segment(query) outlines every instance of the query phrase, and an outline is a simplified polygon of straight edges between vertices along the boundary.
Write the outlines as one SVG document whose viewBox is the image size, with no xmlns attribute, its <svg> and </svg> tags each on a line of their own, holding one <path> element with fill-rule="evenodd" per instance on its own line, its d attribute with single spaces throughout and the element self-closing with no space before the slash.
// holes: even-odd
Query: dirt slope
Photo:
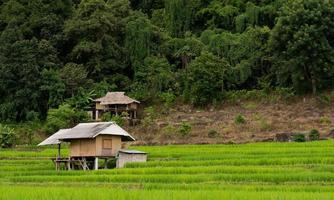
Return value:
<svg viewBox="0 0 334 200">
<path fill-rule="evenodd" d="M 310 97 L 304 97 L 297 100 L 276 102 L 260 101 L 245 101 L 231 104 L 225 104 L 218 107 L 213 107 L 201 110 L 193 108 L 189 106 L 178 106 L 167 113 L 169 114 L 162 114 L 148 124 L 143 124 L 129 128 L 138 140 L 135 144 L 181 144 L 188 143 L 192 144 L 211 143 L 239 143 L 255 141 L 264 141 L 273 140 L 277 133 L 291 133 L 302 132 L 306 133 L 312 129 L 317 129 L 320 133 L 322 137 L 326 137 L 334 128 L 331 123 L 334 122 L 334 103 L 322 104 L 316 98 Z M 191 132 L 183 137 L 179 130 L 183 123 L 190 124 Z M 239 114 L 245 119 L 245 123 L 236 123 L 235 119 Z"/>
</svg>

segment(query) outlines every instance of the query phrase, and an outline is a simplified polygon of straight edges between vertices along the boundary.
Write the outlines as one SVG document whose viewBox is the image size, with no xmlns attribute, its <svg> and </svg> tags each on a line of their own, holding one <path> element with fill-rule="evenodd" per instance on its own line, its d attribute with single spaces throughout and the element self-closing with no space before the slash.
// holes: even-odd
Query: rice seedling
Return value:
<svg viewBox="0 0 334 200">
<path fill-rule="evenodd" d="M 142 146 L 133 148 L 149 152 L 149 161 L 145 163 L 132 163 L 121 169 L 117 169 L 93 171 L 55 171 L 50 158 L 57 154 L 56 149 L 40 149 L 0 150 L 0 200 L 24 199 L 22 200 L 40 199 L 139 199 L 186 199 L 302 199 L 334 199 L 334 140 L 301 143 L 264 143 L 233 145 L 183 145 L 161 146 Z M 69 151 L 65 149 L 62 153 L 66 157 Z"/>
</svg>

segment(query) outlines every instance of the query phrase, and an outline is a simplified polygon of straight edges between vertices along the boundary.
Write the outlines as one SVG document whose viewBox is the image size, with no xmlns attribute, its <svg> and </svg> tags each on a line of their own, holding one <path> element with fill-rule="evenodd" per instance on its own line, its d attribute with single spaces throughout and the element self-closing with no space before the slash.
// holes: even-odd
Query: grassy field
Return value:
<svg viewBox="0 0 334 200">
<path fill-rule="evenodd" d="M 134 148 L 149 153 L 149 161 L 145 163 L 133 163 L 122 169 L 91 171 L 55 171 L 52 163 L 49 158 L 56 155 L 56 149 L 36 149 L 6 150 L 0 149 L 0 200 L 63 199 L 149 199 L 278 199 L 334 199 L 334 140 L 303 143 L 260 143 L 237 145 L 191 145 L 169 146 L 143 146 Z M 65 155 L 69 152 L 65 149 L 62 153 Z"/>
</svg>

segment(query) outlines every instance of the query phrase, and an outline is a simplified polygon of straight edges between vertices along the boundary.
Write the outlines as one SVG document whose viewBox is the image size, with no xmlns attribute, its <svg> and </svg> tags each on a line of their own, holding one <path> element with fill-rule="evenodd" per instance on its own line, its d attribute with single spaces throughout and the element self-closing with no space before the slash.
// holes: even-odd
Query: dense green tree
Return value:
<svg viewBox="0 0 334 200">
<path fill-rule="evenodd" d="M 7 43 L 0 38 L 0 42 L 3 44 L 0 48 L 0 79 L 1 83 L 0 89 L 1 97 L 3 104 L 0 105 L 2 107 L 10 102 L 10 108 L 7 114 L 8 108 L 5 108 L 0 111 L 3 119 L 13 119 L 19 121 L 25 119 L 27 112 L 32 110 L 38 112 L 43 116 L 47 112 L 49 99 L 44 95 L 42 95 L 41 87 L 43 86 L 42 75 L 43 69 L 51 69 L 56 67 L 58 61 L 57 59 L 55 50 L 47 41 L 43 40 L 39 42 L 37 39 L 17 41 L 13 43 Z"/>
<path fill-rule="evenodd" d="M 192 104 L 199 105 L 206 105 L 207 103 L 211 103 L 215 99 L 219 99 L 224 91 L 226 75 L 227 70 L 229 70 L 229 64 L 225 60 L 220 58 L 216 56 L 211 53 L 204 52 L 192 62 L 186 72 L 186 87 L 185 94 L 187 99 L 189 99 Z"/>
<path fill-rule="evenodd" d="M 133 93 L 135 97 L 141 100 L 148 100 L 152 98 L 156 98 L 160 93 L 167 91 L 176 89 L 175 82 L 175 75 L 172 70 L 172 65 L 171 67 L 166 58 L 152 56 L 145 58 L 142 69 L 138 72 L 135 80 L 135 84 L 133 84 Z"/>
<path fill-rule="evenodd" d="M 165 55 L 171 59 L 175 60 L 176 64 L 181 66 L 181 68 L 186 68 L 192 59 L 200 55 L 201 51 L 205 48 L 201 41 L 196 38 L 192 37 L 188 37 L 184 38 L 171 38 L 167 40 L 166 41 L 161 47 L 162 51 Z"/>
<path fill-rule="evenodd" d="M 57 131 L 62 128 L 68 128 L 72 127 L 81 122 L 83 122 L 88 121 L 89 117 L 85 111 L 80 110 L 73 108 L 69 105 L 68 104 L 64 104 L 55 109 L 50 109 L 48 112 L 47 118 L 47 122 L 45 125 L 44 129 L 46 133 L 51 134 L 55 133 Z"/>
<path fill-rule="evenodd" d="M 88 82 L 87 80 L 87 76 L 88 74 L 83 65 L 79 65 L 74 63 L 67 63 L 60 71 L 60 76 L 61 78 L 64 82 L 65 83 L 68 96 L 73 96 L 78 89 L 83 86 Z"/>
<path fill-rule="evenodd" d="M 164 0 L 130 0 L 130 4 L 133 9 L 136 10 L 140 10 L 144 13 L 148 14 L 150 16 L 154 10 L 163 8 L 164 6 Z"/>
<path fill-rule="evenodd" d="M 117 41 L 122 39 L 125 23 L 123 18 L 128 16 L 129 12 L 129 8 L 128 1 L 124 0 L 107 1 L 101 0 L 82 0 L 75 11 L 72 18 L 66 22 L 64 32 L 71 47 L 68 56 L 68 60 L 77 64 L 82 64 L 86 69 L 89 77 L 100 80 L 103 73 L 111 73 L 120 70 L 124 68 L 124 50 Z"/>
<path fill-rule="evenodd" d="M 217 56 L 224 58 L 228 61 L 231 66 L 231 70 L 229 72 L 227 87 L 231 89 L 250 88 L 256 88 L 257 84 L 259 78 L 270 73 L 271 64 L 269 60 L 269 56 L 267 50 L 267 44 L 270 34 L 270 30 L 268 27 L 258 28 L 260 27 L 253 28 L 249 27 L 243 34 L 235 34 L 227 32 L 217 33 L 215 31 L 209 30 L 204 31 L 201 36 L 201 41 L 208 46 L 208 49 Z"/>
<path fill-rule="evenodd" d="M 45 119 L 48 111 L 57 107 L 65 102 L 74 110 L 88 109 L 93 98 L 99 97 L 112 90 L 125 91 L 148 104 L 160 98 L 167 99 L 181 95 L 196 105 L 205 105 L 214 99 L 219 100 L 223 91 L 245 89 L 259 89 L 275 87 L 292 87 L 299 93 L 334 87 L 334 30 L 333 1 L 305 0 L 230 0 L 226 1 L 216 0 L 67 0 L 36 0 L 32 1 L 20 0 L 0 0 L 0 121 L 16 121 Z"/>
<path fill-rule="evenodd" d="M 157 49 L 161 39 L 157 29 L 158 28 L 152 25 L 149 19 L 145 15 L 138 13 L 136 13 L 129 17 L 129 21 L 126 26 L 125 42 L 125 46 L 127 50 L 127 53 L 131 62 L 135 75 L 135 77 L 137 73 L 143 65 L 143 62 L 145 58 L 153 54 L 157 53 Z"/>
<path fill-rule="evenodd" d="M 199 0 L 167 0 L 169 1 L 165 1 L 165 15 L 167 27 L 170 33 L 173 37 L 182 37 L 185 35 L 186 31 L 189 31 L 193 22 L 196 11 L 196 9 L 199 3 Z"/>
<path fill-rule="evenodd" d="M 315 94 L 318 89 L 327 88 L 333 85 L 334 71 L 334 1 L 304 0 L 296 0 L 294 1 L 289 1 L 285 4 L 279 17 L 276 25 L 272 33 L 270 42 L 272 51 L 274 54 L 275 71 L 278 77 L 278 82 L 282 85 L 292 85 L 296 91 L 301 92 L 311 91 Z"/>
</svg>

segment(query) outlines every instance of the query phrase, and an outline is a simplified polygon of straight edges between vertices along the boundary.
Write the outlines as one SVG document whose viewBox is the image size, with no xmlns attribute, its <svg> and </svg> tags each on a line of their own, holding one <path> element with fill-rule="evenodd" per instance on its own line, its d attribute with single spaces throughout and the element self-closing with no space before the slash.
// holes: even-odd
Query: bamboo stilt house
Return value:
<svg viewBox="0 0 334 200">
<path fill-rule="evenodd" d="M 130 134 L 113 122 L 99 122 L 97 123 L 81 123 L 71 129 L 66 129 L 60 130 L 39 144 L 39 146 L 48 145 L 58 145 L 58 155 L 55 161 L 59 165 L 66 162 L 67 168 L 71 169 L 72 161 L 79 161 L 84 164 L 82 168 L 85 169 L 89 169 L 90 168 L 87 164 L 88 161 L 94 162 L 94 168 L 98 170 L 98 159 L 104 159 L 106 163 L 109 158 L 115 158 L 118 153 L 122 148 L 122 143 L 125 142 L 136 141 Z M 69 158 L 60 158 L 60 144 L 63 142 L 69 142 L 69 148 L 70 152 Z"/>
<path fill-rule="evenodd" d="M 105 113 L 109 112 L 114 115 L 120 115 L 124 112 L 128 114 L 129 119 L 136 119 L 137 117 L 137 111 L 139 107 L 140 102 L 125 95 L 125 92 L 108 92 L 105 96 L 94 100 L 95 104 L 94 106 L 92 115 L 93 119 L 98 120 L 100 119 L 103 113 Z"/>
</svg>

